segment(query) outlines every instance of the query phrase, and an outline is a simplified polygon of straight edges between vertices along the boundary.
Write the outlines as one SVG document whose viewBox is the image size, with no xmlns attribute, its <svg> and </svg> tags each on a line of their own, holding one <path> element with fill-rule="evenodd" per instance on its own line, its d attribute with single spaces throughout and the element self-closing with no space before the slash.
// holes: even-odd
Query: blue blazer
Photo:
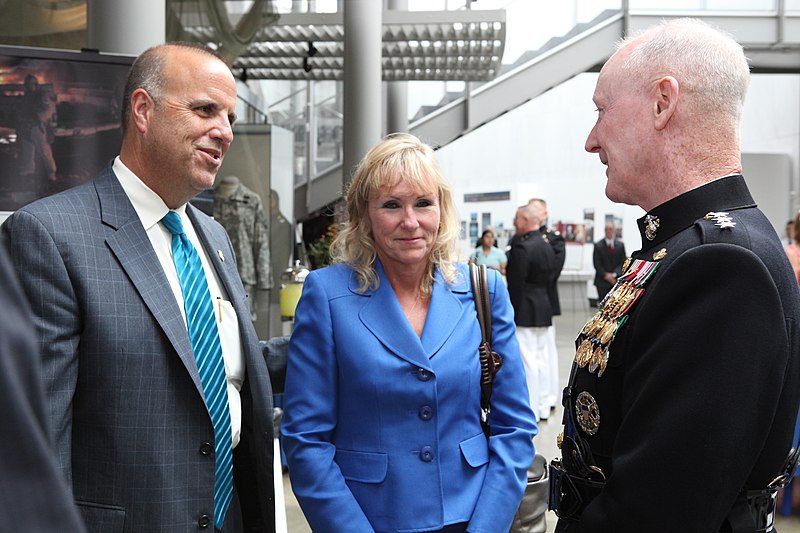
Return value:
<svg viewBox="0 0 800 533">
<path fill-rule="evenodd" d="M 380 287 L 360 293 L 354 272 L 346 265 L 336 265 L 309 273 L 296 312 L 296 322 L 290 345 L 282 435 L 293 489 L 313 531 L 369 532 L 430 531 L 451 523 L 468 522 L 470 533 L 508 531 L 521 498 L 534 452 L 532 438 L 538 431 L 530 406 L 508 293 L 497 271 L 489 271 L 495 351 L 503 355 L 503 366 L 496 377 L 492 396 L 491 437 L 488 443 L 480 427 L 480 368 L 477 350 L 481 338 L 466 265 L 460 265 L 457 283 L 449 288 L 437 272 L 426 322 L 421 338 L 411 329 L 380 263 L 376 264 Z"/>
</svg>

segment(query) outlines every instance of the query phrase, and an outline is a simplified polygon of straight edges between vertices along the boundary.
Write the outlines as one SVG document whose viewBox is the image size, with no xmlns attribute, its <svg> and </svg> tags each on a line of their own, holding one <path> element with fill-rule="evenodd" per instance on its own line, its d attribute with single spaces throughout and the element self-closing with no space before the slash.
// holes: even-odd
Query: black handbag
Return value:
<svg viewBox="0 0 800 533">
<path fill-rule="evenodd" d="M 490 435 L 489 418 L 491 410 L 490 403 L 493 382 L 495 375 L 502 365 L 502 357 L 491 349 L 492 338 L 491 305 L 488 287 L 487 266 L 470 263 L 470 274 L 477 315 L 482 337 L 479 347 L 479 356 L 481 367 L 481 423 L 487 439 Z M 546 517 L 549 480 L 544 456 L 536 453 L 527 473 L 528 480 L 521 503 L 515 515 L 510 532 L 517 533 L 546 533 Z"/>
</svg>

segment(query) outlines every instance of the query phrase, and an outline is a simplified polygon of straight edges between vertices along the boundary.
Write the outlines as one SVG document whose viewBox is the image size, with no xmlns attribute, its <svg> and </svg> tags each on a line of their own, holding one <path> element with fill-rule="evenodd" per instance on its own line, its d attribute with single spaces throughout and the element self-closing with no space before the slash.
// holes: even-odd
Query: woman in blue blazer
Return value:
<svg viewBox="0 0 800 533">
<path fill-rule="evenodd" d="M 282 433 L 292 487 L 312 529 L 318 532 L 415 532 L 432 531 L 507 532 L 522 496 L 534 451 L 532 440 L 537 431 L 528 396 L 507 289 L 496 271 L 489 270 L 494 350 L 503 355 L 503 365 L 495 378 L 491 407 L 491 435 L 487 442 L 480 425 L 480 368 L 477 350 L 481 337 L 466 265 L 456 263 L 455 244 L 458 237 L 458 224 L 449 186 L 433 156 L 432 149 L 409 134 L 392 134 L 372 148 L 358 167 L 346 196 L 348 218 L 333 246 L 336 265 L 309 273 L 296 312 L 296 322 L 290 345 Z"/>
</svg>

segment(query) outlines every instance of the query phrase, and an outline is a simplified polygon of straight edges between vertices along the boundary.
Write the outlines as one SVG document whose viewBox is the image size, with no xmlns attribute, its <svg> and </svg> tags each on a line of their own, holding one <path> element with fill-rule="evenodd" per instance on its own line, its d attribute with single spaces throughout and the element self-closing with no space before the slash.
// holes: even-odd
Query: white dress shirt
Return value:
<svg viewBox="0 0 800 533">
<path fill-rule="evenodd" d="M 199 254 L 206 276 L 217 321 L 225 366 L 232 431 L 232 442 L 234 447 L 239 443 L 241 428 L 241 401 L 239 392 L 245 375 L 245 365 L 236 313 L 224 290 L 216 272 L 209 260 L 183 205 L 174 211 L 180 216 L 186 235 Z M 166 227 L 159 223 L 169 210 L 162 199 L 116 157 L 112 168 L 126 194 L 130 200 L 149 238 L 168 280 L 185 322 L 186 318 L 183 295 L 172 256 L 172 235 Z"/>
</svg>

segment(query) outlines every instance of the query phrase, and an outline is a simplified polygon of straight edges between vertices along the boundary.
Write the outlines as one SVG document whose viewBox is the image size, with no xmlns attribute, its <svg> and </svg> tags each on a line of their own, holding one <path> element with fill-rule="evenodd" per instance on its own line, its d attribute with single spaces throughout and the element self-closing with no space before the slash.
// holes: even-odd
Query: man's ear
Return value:
<svg viewBox="0 0 800 533">
<path fill-rule="evenodd" d="M 155 102 L 150 96 L 144 88 L 138 88 L 131 94 L 131 115 L 130 120 L 140 132 L 144 133 L 148 129 L 148 124 L 155 106 Z"/>
<path fill-rule="evenodd" d="M 678 99 L 680 90 L 678 82 L 673 76 L 667 76 L 658 80 L 656 87 L 656 98 L 653 107 L 655 128 L 658 130 L 664 129 L 677 108 Z"/>
</svg>

